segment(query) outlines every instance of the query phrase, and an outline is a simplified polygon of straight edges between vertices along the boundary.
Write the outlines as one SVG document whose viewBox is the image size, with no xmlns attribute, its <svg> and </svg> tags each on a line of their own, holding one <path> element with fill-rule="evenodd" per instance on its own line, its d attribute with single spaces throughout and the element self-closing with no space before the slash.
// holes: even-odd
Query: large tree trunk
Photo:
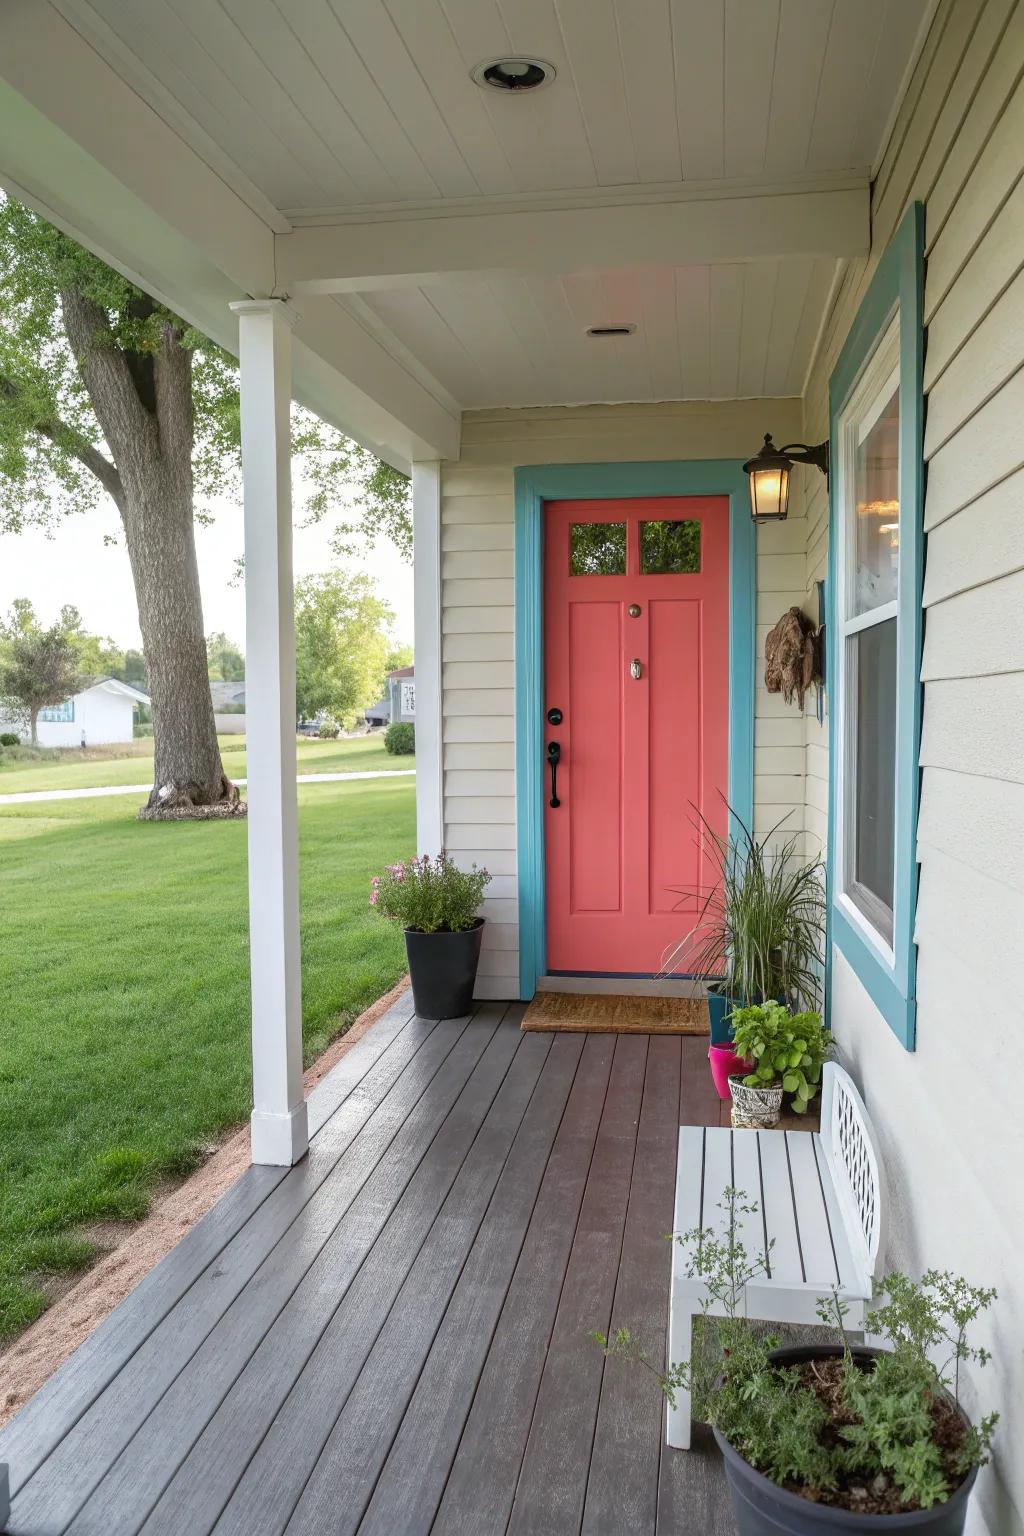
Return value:
<svg viewBox="0 0 1024 1536">
<path fill-rule="evenodd" d="M 194 535 L 192 458 L 193 420 L 191 357 L 171 323 L 164 324 L 160 348 L 152 354 L 124 353 L 113 342 L 103 310 L 75 291 L 61 294 L 66 331 L 120 478 L 119 504 L 134 581 L 153 709 L 156 774 L 146 813 L 182 815 L 212 807 L 239 809 L 239 793 L 223 772 L 208 678 L 207 659 Z"/>
<path fill-rule="evenodd" d="M 38 746 L 38 725 L 39 707 L 30 708 L 29 714 L 30 728 L 30 744 L 33 748 Z"/>
</svg>

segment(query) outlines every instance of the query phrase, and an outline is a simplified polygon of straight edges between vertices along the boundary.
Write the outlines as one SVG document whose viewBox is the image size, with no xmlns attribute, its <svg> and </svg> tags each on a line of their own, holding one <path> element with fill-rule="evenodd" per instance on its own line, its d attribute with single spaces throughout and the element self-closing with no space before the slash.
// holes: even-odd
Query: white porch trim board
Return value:
<svg viewBox="0 0 1024 1536">
<path fill-rule="evenodd" d="M 441 624 L 442 610 L 441 537 L 441 466 L 439 461 L 423 461 L 412 465 L 412 487 L 414 538 L 414 631 L 416 666 L 416 773 L 417 847 L 420 853 L 436 854 L 444 844 L 443 791 L 443 741 Z"/>
<path fill-rule="evenodd" d="M 290 1166 L 308 1151 L 308 1127 L 302 1075 L 302 1028 L 298 874 L 298 827 L 295 747 L 295 656 L 290 463 L 291 339 L 294 316 L 283 301 L 270 299 L 231 304 L 239 323 L 245 544 L 248 776 L 248 843 L 254 1109 L 250 1120 L 253 1162 Z"/>
</svg>

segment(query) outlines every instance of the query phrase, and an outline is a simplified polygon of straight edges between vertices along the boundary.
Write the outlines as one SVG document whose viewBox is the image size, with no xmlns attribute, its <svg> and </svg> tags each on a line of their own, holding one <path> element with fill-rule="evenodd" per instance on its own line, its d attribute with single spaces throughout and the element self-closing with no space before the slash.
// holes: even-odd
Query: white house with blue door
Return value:
<svg viewBox="0 0 1024 1536">
<path fill-rule="evenodd" d="M 525 1000 L 545 975 L 637 986 L 655 972 L 666 932 L 687 917 L 677 892 L 704 877 L 691 808 L 724 826 L 724 800 L 756 832 L 795 835 L 805 855 L 828 860 L 828 1018 L 878 1131 L 893 1203 L 886 1263 L 957 1270 L 1000 1291 L 986 1341 L 999 1362 L 976 1388 L 1001 1410 L 1000 1451 L 973 1501 L 974 1536 L 1024 1532 L 1024 1194 L 1015 1044 L 1024 1022 L 1024 11 L 1020 0 L 841 0 L 815 8 L 786 0 L 452 5 L 187 7 L 95 0 L 14 0 L 0 18 L 0 176 L 8 186 L 240 356 L 245 500 L 255 1159 L 296 1163 L 308 1148 L 301 1055 L 288 407 L 293 395 L 411 476 L 415 532 L 418 847 L 489 867 L 480 997 Z M 823 593 L 828 677 L 801 710 L 764 688 L 764 637 L 793 604 L 817 621 Z M 754 525 L 748 464 L 769 434 L 782 453 L 758 491 L 787 515 Z"/>
</svg>

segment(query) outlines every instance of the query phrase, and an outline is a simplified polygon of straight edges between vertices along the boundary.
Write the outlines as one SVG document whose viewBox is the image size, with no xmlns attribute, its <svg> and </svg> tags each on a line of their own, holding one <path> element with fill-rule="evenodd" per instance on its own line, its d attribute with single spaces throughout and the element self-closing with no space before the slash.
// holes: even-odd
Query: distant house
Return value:
<svg viewBox="0 0 1024 1536">
<path fill-rule="evenodd" d="M 110 678 L 98 681 L 61 703 L 41 710 L 38 719 L 38 741 L 41 746 L 54 747 L 107 745 L 132 741 L 135 705 L 149 706 L 150 700 L 146 694 L 126 683 Z M 11 724 L 25 740 L 29 739 L 29 727 L 19 720 Z"/>
<path fill-rule="evenodd" d="M 244 734 L 246 727 L 245 710 L 246 688 L 245 679 L 240 680 L 211 680 L 210 687 L 214 710 L 217 731 L 222 734 Z"/>
<path fill-rule="evenodd" d="M 383 698 L 364 712 L 368 724 L 372 726 L 386 725 L 400 721 L 415 722 L 415 666 L 407 666 L 387 673 L 387 689 Z"/>
</svg>

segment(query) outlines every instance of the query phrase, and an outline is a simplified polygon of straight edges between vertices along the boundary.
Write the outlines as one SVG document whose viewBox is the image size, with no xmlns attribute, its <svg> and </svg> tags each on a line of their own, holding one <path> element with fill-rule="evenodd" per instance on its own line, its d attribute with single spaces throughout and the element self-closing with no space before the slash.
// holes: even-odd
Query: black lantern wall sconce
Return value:
<svg viewBox="0 0 1024 1536">
<path fill-rule="evenodd" d="M 788 510 L 790 471 L 794 464 L 803 463 L 815 465 L 828 479 L 829 465 L 829 441 L 814 446 L 791 444 L 779 449 L 774 446 L 770 432 L 766 433 L 763 446 L 757 455 L 742 466 L 750 481 L 752 519 L 756 524 L 786 519 Z"/>
</svg>

